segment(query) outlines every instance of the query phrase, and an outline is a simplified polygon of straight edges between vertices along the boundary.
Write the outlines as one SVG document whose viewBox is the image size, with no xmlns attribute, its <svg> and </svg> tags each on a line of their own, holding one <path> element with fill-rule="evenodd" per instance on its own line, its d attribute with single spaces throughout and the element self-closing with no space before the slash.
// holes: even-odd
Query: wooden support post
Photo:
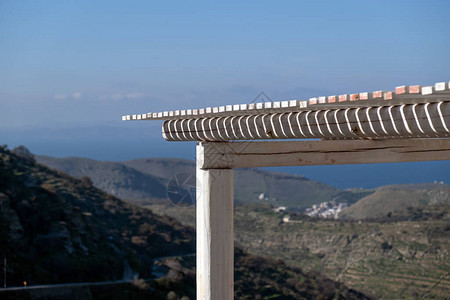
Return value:
<svg viewBox="0 0 450 300">
<path fill-rule="evenodd" d="M 197 149 L 197 168 L 196 173 L 197 183 L 197 218 L 196 222 L 197 240 L 197 253 L 196 257 L 197 261 L 197 300 L 232 300 L 234 297 L 234 242 L 233 219 L 233 169 L 202 169 L 204 158 L 204 149 L 202 144 L 198 144 Z"/>
</svg>

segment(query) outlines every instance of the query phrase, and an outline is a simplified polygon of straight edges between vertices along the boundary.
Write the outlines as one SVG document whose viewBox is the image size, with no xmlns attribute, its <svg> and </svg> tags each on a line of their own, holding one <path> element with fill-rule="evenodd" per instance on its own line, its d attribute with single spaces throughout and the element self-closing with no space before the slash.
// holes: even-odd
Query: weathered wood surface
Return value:
<svg viewBox="0 0 450 300">
<path fill-rule="evenodd" d="M 410 104 L 406 105 L 324 110 L 314 110 L 286 113 L 279 113 L 245 116 L 234 116 L 207 118 L 172 120 L 166 121 L 163 125 L 163 137 L 170 141 L 216 141 L 278 139 L 306 139 L 310 138 L 333 139 L 361 139 L 394 138 L 429 137 L 450 137 L 450 100 L 423 104 Z"/>
<path fill-rule="evenodd" d="M 197 282 L 197 300 L 232 300 L 234 297 L 234 258 L 233 213 L 233 170 L 229 169 L 211 170 L 204 170 L 200 168 L 203 162 L 206 158 L 203 149 L 203 145 L 197 145 L 197 162 L 199 167 L 197 168 L 197 206 L 196 229 L 197 233 L 197 237 L 196 241 L 197 245 L 197 266 L 196 270 Z"/>
<path fill-rule="evenodd" d="M 450 139 L 387 139 L 383 140 L 316 141 L 275 141 L 253 142 L 203 142 L 205 159 L 198 163 L 198 168 L 209 169 L 256 167 L 297 166 L 324 165 L 351 164 L 378 163 L 422 161 L 450 160 Z"/>
</svg>

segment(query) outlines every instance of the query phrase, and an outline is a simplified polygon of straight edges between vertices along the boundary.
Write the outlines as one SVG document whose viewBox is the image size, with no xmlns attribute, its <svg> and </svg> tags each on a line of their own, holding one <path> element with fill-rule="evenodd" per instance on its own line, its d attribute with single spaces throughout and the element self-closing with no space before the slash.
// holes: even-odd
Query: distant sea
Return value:
<svg viewBox="0 0 450 300">
<path fill-rule="evenodd" d="M 22 134 L 7 134 L 0 132 L 0 144 L 8 144 L 10 149 L 18 145 L 22 144 L 36 154 L 59 157 L 74 156 L 106 161 L 121 161 L 139 158 L 148 158 L 163 157 L 195 160 L 195 142 L 165 142 L 162 137 L 151 136 L 145 133 L 141 136 L 122 134 L 97 136 L 87 135 L 82 137 L 78 134 L 65 136 Z M 435 161 L 431 162 L 399 163 L 324 166 L 264 168 L 268 170 L 303 175 L 308 178 L 328 184 L 342 189 L 351 188 L 371 188 L 384 185 L 395 184 L 438 182 L 450 183 L 450 161 Z"/>
</svg>

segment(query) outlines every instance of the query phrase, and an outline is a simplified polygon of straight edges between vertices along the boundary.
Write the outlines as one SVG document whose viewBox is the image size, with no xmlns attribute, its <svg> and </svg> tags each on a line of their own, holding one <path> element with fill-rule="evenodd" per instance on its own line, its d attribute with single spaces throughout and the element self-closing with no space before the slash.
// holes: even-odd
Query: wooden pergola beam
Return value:
<svg viewBox="0 0 450 300">
<path fill-rule="evenodd" d="M 395 139 L 373 140 L 351 140 L 345 141 L 341 140 L 327 141 L 274 141 L 252 142 L 201 142 L 205 157 L 198 166 L 201 169 L 213 169 L 255 167 L 298 166 L 351 164 L 379 163 L 425 161 L 450 160 L 450 139 L 446 138 L 428 139 Z"/>
</svg>

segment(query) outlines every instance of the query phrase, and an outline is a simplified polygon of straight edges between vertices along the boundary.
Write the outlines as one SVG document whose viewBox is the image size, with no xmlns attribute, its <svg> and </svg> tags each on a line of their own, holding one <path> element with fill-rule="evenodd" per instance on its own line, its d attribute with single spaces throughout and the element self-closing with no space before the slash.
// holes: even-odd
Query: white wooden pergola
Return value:
<svg viewBox="0 0 450 300">
<path fill-rule="evenodd" d="M 450 160 L 450 82 L 441 82 L 431 86 L 401 86 L 392 91 L 381 91 L 312 98 L 304 101 L 297 100 L 244 104 L 122 116 L 122 120 L 164 120 L 161 132 L 167 141 L 197 141 L 197 258 L 197 300 L 231 300 L 234 296 L 233 182 L 233 168 L 249 167 L 298 166 L 398 162 Z"/>
</svg>

